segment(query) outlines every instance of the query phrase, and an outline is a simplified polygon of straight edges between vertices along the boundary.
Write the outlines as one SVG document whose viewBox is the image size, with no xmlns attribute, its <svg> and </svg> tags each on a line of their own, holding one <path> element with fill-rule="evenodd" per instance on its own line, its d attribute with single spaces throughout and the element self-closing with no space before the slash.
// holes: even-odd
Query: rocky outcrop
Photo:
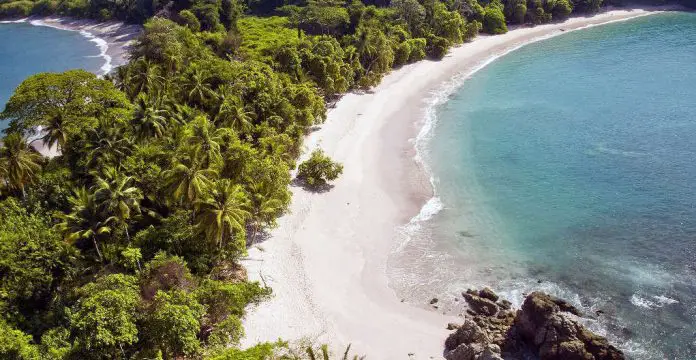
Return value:
<svg viewBox="0 0 696 360">
<path fill-rule="evenodd" d="M 470 316 L 445 341 L 445 356 L 447 360 L 485 360 L 518 359 L 537 357 L 542 360 L 617 360 L 624 359 L 622 352 L 608 343 L 606 339 L 593 333 L 582 326 L 575 318 L 582 314 L 570 304 L 562 300 L 540 292 L 535 292 L 527 296 L 521 310 L 511 310 L 510 302 L 499 300 L 498 296 L 489 289 L 479 291 L 469 290 L 462 294 L 470 308 Z"/>
</svg>

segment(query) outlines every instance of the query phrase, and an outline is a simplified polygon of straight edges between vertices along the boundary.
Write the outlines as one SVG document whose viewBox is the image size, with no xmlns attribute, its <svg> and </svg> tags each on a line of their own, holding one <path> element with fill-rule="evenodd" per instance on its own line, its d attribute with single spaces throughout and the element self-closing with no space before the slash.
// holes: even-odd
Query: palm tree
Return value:
<svg viewBox="0 0 696 360">
<path fill-rule="evenodd" d="M 196 201 L 200 199 L 207 189 L 211 186 L 212 182 L 218 175 L 216 171 L 211 169 L 201 168 L 199 162 L 189 157 L 185 157 L 179 161 L 175 162 L 174 166 L 170 169 L 163 172 L 165 184 L 165 189 L 169 195 L 172 201 L 178 203 L 185 200 L 192 204 Z"/>
<path fill-rule="evenodd" d="M 96 251 L 100 262 L 103 262 L 103 258 L 97 242 L 97 237 L 103 234 L 110 233 L 112 229 L 108 226 L 108 222 L 103 220 L 94 194 L 89 192 L 86 188 L 82 187 L 74 191 L 74 195 L 68 199 L 71 206 L 71 213 L 59 215 L 61 222 L 57 225 L 57 229 L 63 233 L 65 240 L 71 243 L 81 239 L 87 239 L 91 240 Z"/>
<path fill-rule="evenodd" d="M 206 101 L 209 97 L 214 96 L 214 93 L 207 82 L 208 78 L 204 72 L 200 67 L 194 67 L 185 80 L 183 87 L 186 96 L 189 102 L 200 106 L 204 105 Z"/>
<path fill-rule="evenodd" d="M 216 243 L 221 248 L 227 242 L 232 239 L 235 232 L 243 232 L 246 221 L 250 215 L 245 209 L 248 207 L 248 198 L 241 186 L 233 184 L 229 179 L 223 179 L 216 182 L 209 192 L 207 197 L 203 200 L 196 201 L 196 207 L 199 211 L 198 220 L 198 224 L 202 229 L 209 241 Z"/>
<path fill-rule="evenodd" d="M 250 132 L 253 127 L 253 121 L 255 114 L 251 111 L 247 111 L 240 103 L 239 99 L 231 98 L 225 98 L 219 104 L 215 118 L 215 125 L 229 127 L 241 134 L 246 134 Z"/>
<path fill-rule="evenodd" d="M 134 63 L 134 70 L 131 71 L 129 75 L 129 79 L 128 83 L 130 83 L 132 88 L 129 94 L 134 99 L 139 93 L 152 93 L 158 90 L 163 90 L 165 79 L 164 77 L 160 75 L 160 67 L 156 64 L 155 64 L 144 58 L 142 58 Z"/>
<path fill-rule="evenodd" d="M 124 134 L 124 129 L 116 123 L 101 120 L 98 127 L 89 131 L 84 142 L 83 147 L 86 151 L 87 155 L 87 166 L 93 168 L 117 164 L 128 155 L 132 153 L 134 147 L 133 142 L 129 137 Z"/>
<path fill-rule="evenodd" d="M 31 147 L 19 133 L 11 133 L 4 138 L 2 146 L 0 149 L 0 168 L 0 173 L 5 175 L 5 180 L 10 188 L 21 191 L 23 197 L 26 197 L 25 188 L 26 184 L 33 182 L 37 173 L 41 168 L 39 163 L 43 157 L 35 150 Z"/>
<path fill-rule="evenodd" d="M 97 176 L 95 181 L 94 192 L 95 199 L 99 205 L 100 210 L 108 216 L 105 223 L 115 223 L 124 228 L 127 239 L 130 243 L 130 238 L 128 230 L 128 222 L 131 218 L 131 214 L 141 214 L 140 201 L 143 197 L 141 191 L 136 187 L 130 185 L 133 179 L 131 177 L 119 175 L 115 168 L 111 167 L 106 167 L 103 172 L 103 177 Z"/>
<path fill-rule="evenodd" d="M 134 129 L 137 137 L 142 141 L 150 137 L 159 138 L 163 136 L 168 125 L 168 111 L 160 108 L 156 101 L 151 101 L 145 93 L 141 93 L 136 100 L 136 107 L 133 120 Z"/>
<path fill-rule="evenodd" d="M 251 243 L 255 243 L 256 238 L 262 226 L 275 226 L 276 219 L 285 209 L 284 202 L 273 195 L 266 182 L 258 182 L 250 185 L 250 213 L 253 227 L 253 231 Z"/>
<path fill-rule="evenodd" d="M 48 117 L 47 121 L 42 128 L 44 135 L 42 138 L 43 143 L 50 148 L 57 144 L 58 145 L 58 149 L 62 149 L 67 141 L 67 132 L 65 128 L 65 124 L 63 116 L 61 113 L 57 112 L 57 113 L 49 117 Z"/>
<path fill-rule="evenodd" d="M 217 164 L 222 160 L 221 145 L 225 143 L 227 138 L 234 135 L 229 129 L 225 128 L 216 129 L 214 125 L 204 116 L 198 116 L 190 125 L 191 130 L 191 135 L 188 139 L 188 143 L 193 149 L 195 158 L 200 161 L 204 167 L 208 167 L 212 164 Z"/>
</svg>

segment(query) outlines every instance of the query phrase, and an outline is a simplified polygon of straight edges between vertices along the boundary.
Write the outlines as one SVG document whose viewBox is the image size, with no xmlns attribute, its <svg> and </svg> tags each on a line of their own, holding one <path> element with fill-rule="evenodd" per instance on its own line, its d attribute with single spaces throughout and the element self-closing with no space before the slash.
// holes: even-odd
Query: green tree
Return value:
<svg viewBox="0 0 696 360">
<path fill-rule="evenodd" d="M 103 218 L 94 194 L 83 187 L 75 190 L 74 195 L 69 198 L 71 209 L 70 213 L 57 215 L 61 221 L 56 228 L 62 232 L 65 240 L 72 243 L 78 240 L 85 239 L 91 241 L 97 254 L 99 261 L 104 261 L 97 240 L 100 235 L 106 234 L 111 232 L 108 222 Z"/>
<path fill-rule="evenodd" d="M 208 168 L 214 165 L 218 164 L 222 161 L 221 150 L 221 146 L 227 142 L 234 134 L 227 128 L 215 128 L 214 124 L 210 122 L 206 116 L 198 116 L 188 125 L 192 133 L 187 140 L 188 145 L 190 145 L 196 160 L 200 162 L 203 167 Z"/>
<path fill-rule="evenodd" d="M 312 153 L 309 159 L 299 165 L 297 177 L 307 183 L 311 187 L 318 187 L 326 185 L 328 181 L 336 180 L 343 170 L 343 165 L 334 162 L 320 149 L 315 149 Z"/>
<path fill-rule="evenodd" d="M 130 236 L 128 230 L 128 221 L 131 220 L 133 215 L 137 215 L 141 213 L 140 201 L 143 197 L 141 192 L 137 187 L 131 186 L 133 178 L 119 174 L 116 169 L 108 167 L 103 170 L 102 176 L 97 176 L 95 180 L 94 191 L 95 200 L 99 205 L 100 210 L 105 214 L 106 218 L 105 223 L 110 224 L 115 224 L 124 229 L 128 240 L 130 243 Z"/>
<path fill-rule="evenodd" d="M 73 248 L 64 243 L 58 233 L 51 228 L 50 218 L 44 215 L 46 209 L 37 209 L 32 214 L 12 197 L 0 202 L 0 264 L 0 309 L 3 317 L 26 327 L 41 317 L 41 312 L 50 306 L 55 292 L 65 281 L 73 277 L 78 268 L 77 260 L 79 256 Z"/>
<path fill-rule="evenodd" d="M 99 278 L 94 282 L 77 289 L 77 293 L 80 297 L 69 313 L 70 326 L 74 334 L 77 348 L 82 351 L 90 353 L 95 352 L 109 358 L 118 358 L 124 354 L 124 347 L 138 342 L 138 333 L 137 324 L 139 311 L 137 311 L 140 301 L 139 290 L 136 277 L 120 274 L 111 274 Z"/>
<path fill-rule="evenodd" d="M 197 337 L 201 327 L 201 320 L 205 312 L 204 306 L 198 303 L 193 295 L 180 290 L 174 290 L 169 292 L 159 291 L 155 296 L 151 311 L 147 316 L 145 320 L 147 335 L 153 346 L 161 351 L 165 358 L 173 359 L 198 354 L 201 350 L 200 342 Z"/>
<path fill-rule="evenodd" d="M 141 142 L 145 141 L 149 138 L 159 138 L 163 137 L 169 124 L 168 111 L 162 108 L 162 106 L 155 101 L 151 100 L 146 94 L 142 93 L 136 98 L 135 105 L 135 110 L 132 122 L 134 131 L 137 137 Z"/>
<path fill-rule="evenodd" d="M 492 34 L 502 34 L 507 32 L 507 27 L 502 9 L 501 10 L 502 5 L 498 2 L 494 1 L 488 5 L 485 9 L 483 19 L 483 31 Z"/>
<path fill-rule="evenodd" d="M 26 185 L 32 183 L 36 178 L 41 168 L 40 162 L 42 158 L 40 154 L 29 145 L 20 133 L 11 133 L 3 139 L 2 147 L 0 147 L 0 175 L 4 174 L 6 184 L 10 188 L 20 192 L 26 198 Z"/>
<path fill-rule="evenodd" d="M 221 248 L 233 240 L 236 234 L 244 234 L 246 221 L 249 217 L 248 208 L 248 198 L 242 187 L 234 184 L 229 179 L 222 179 L 215 182 L 208 192 L 206 197 L 195 204 L 198 210 L 198 225 L 206 235 L 209 241 L 216 244 Z M 243 249 L 244 244 L 235 246 L 235 249 Z"/>
<path fill-rule="evenodd" d="M 32 342 L 31 336 L 11 327 L 4 321 L 0 319 L 0 358 L 16 360 L 37 360 L 41 359 L 38 349 Z"/>
<path fill-rule="evenodd" d="M 184 200 L 191 204 L 200 199 L 204 193 L 218 175 L 217 171 L 210 169 L 206 169 L 201 167 L 199 162 L 189 157 L 185 157 L 179 161 L 175 162 L 172 168 L 163 172 L 165 187 L 165 191 L 174 203 L 180 203 Z"/>
<path fill-rule="evenodd" d="M 100 79 L 93 74 L 80 70 L 73 70 L 63 73 L 41 73 L 28 78 L 18 87 L 8 102 L 4 110 L 0 115 L 0 120 L 10 120 L 9 132 L 33 133 L 37 126 L 47 127 L 59 118 L 63 131 L 69 134 L 78 134 L 94 125 L 96 119 L 119 109 L 123 110 L 128 107 L 128 102 L 124 94 L 117 90 L 112 82 Z"/>
</svg>

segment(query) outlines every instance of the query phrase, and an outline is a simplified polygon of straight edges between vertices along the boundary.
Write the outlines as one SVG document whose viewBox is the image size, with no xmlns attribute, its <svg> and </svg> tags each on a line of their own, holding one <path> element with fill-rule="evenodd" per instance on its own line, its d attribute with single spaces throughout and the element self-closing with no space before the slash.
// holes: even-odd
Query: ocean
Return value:
<svg viewBox="0 0 696 360">
<path fill-rule="evenodd" d="M 103 67 L 109 62 L 105 57 L 106 45 L 103 40 L 92 37 L 85 33 L 61 30 L 45 26 L 35 26 L 27 22 L 17 23 L 0 23 L 0 109 L 3 108 L 16 87 L 29 76 L 41 72 L 59 72 L 78 68 L 100 74 L 110 70 Z M 0 130 L 7 127 L 7 122 L 0 122 Z"/>
<path fill-rule="evenodd" d="M 575 31 L 525 46 L 494 61 L 466 79 L 452 80 L 462 86 L 448 93 L 444 89 L 445 101 L 434 101 L 430 112 L 432 125 L 419 154 L 432 176 L 436 195 L 403 231 L 403 239 L 390 258 L 391 285 L 410 302 L 424 304 L 435 295 L 445 300 L 439 310 L 453 315 L 461 311 L 461 303 L 452 299 L 468 287 L 489 286 L 518 305 L 529 291 L 542 290 L 572 301 L 586 313 L 585 325 L 610 339 L 634 359 L 696 360 L 696 13 L 667 13 Z"/>
</svg>

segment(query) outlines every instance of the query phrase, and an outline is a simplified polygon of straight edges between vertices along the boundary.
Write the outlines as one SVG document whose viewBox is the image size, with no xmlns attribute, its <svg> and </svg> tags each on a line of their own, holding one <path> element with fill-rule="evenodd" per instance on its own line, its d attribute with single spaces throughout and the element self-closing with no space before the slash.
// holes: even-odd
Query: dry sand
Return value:
<svg viewBox="0 0 696 360">
<path fill-rule="evenodd" d="M 306 140 L 305 155 L 318 146 L 344 165 L 344 173 L 329 192 L 313 193 L 294 186 L 290 213 L 279 219 L 279 227 L 273 230 L 268 239 L 252 248 L 245 263 L 252 279 L 264 281 L 273 288 L 274 295 L 271 299 L 251 308 L 245 322 L 246 335 L 242 345 L 249 346 L 261 341 L 290 340 L 305 338 L 341 347 L 351 342 L 355 351 L 372 359 L 418 359 L 441 358 L 447 323 L 458 319 L 406 304 L 390 289 L 386 271 L 387 258 L 395 246 L 397 228 L 412 219 L 431 195 L 432 189 L 420 166 L 414 159 L 415 152 L 412 140 L 422 126 L 428 97 L 455 76 L 470 73 L 497 56 L 528 43 L 576 29 L 650 14 L 667 8 L 612 10 L 590 17 L 575 17 L 564 22 L 532 27 L 521 27 L 499 36 L 480 36 L 474 41 L 453 49 L 442 61 L 424 61 L 392 71 L 371 93 L 345 95 L 329 113 L 327 121 Z"/>
</svg>

